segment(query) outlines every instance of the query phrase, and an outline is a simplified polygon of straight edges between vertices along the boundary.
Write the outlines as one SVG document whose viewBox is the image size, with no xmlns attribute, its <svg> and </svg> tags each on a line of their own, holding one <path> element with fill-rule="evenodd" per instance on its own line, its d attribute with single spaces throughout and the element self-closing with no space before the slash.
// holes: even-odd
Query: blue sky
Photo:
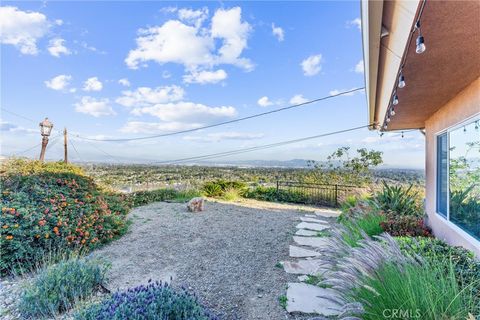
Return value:
<svg viewBox="0 0 480 320">
<path fill-rule="evenodd" d="M 367 124 L 366 96 L 361 92 L 243 122 L 171 137 L 131 142 L 86 142 L 75 136 L 102 138 L 121 138 L 141 136 L 193 128 L 262 112 L 364 85 L 358 2 L 108 2 L 4 2 L 0 12 L 1 36 L 1 103 L 3 108 L 24 116 L 29 120 L 2 111 L 2 156 L 20 153 L 39 142 L 38 122 L 48 115 L 57 131 L 67 126 L 78 154 L 70 150 L 72 160 L 92 160 L 112 161 L 105 152 L 123 161 L 152 160 L 168 160 L 266 144 L 334 131 Z M 424 138 L 420 133 L 388 134 L 381 138 L 376 133 L 368 129 L 272 149 L 237 155 L 228 159 L 287 159 L 299 158 L 321 160 L 339 146 L 349 145 L 353 148 L 365 147 L 384 151 L 385 164 L 403 167 L 423 167 Z M 52 139 L 46 158 L 59 160 L 62 155 L 61 140 Z M 38 147 L 20 155 L 37 157 Z"/>
</svg>

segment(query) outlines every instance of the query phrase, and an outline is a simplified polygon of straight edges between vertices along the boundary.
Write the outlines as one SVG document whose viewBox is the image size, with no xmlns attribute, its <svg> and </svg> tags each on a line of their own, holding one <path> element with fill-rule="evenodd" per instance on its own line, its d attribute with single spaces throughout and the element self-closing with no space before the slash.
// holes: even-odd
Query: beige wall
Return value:
<svg viewBox="0 0 480 320">
<path fill-rule="evenodd" d="M 480 256 L 480 242 L 464 232 L 450 222 L 435 213 L 436 209 L 436 134 L 445 129 L 453 126 L 463 121 L 480 113 L 480 76 L 467 87 L 434 114 L 425 122 L 426 136 L 426 209 L 429 219 L 429 223 L 437 237 L 444 240 L 453 245 L 463 246 L 475 252 L 478 258 Z"/>
</svg>

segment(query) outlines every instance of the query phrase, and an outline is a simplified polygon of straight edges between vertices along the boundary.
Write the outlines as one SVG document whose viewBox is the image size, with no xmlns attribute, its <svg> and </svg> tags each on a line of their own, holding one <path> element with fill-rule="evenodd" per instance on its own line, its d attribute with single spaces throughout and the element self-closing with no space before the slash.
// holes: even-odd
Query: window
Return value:
<svg viewBox="0 0 480 320">
<path fill-rule="evenodd" d="M 437 212 L 446 218 L 447 214 L 448 182 L 448 161 L 447 157 L 448 155 L 447 134 L 445 133 L 437 136 L 437 197 Z"/>
<path fill-rule="evenodd" d="M 479 130 L 480 120 L 470 121 L 465 124 L 455 128 L 437 136 L 437 213 L 443 216 L 456 225 L 474 237 L 480 240 L 480 132 Z"/>
</svg>

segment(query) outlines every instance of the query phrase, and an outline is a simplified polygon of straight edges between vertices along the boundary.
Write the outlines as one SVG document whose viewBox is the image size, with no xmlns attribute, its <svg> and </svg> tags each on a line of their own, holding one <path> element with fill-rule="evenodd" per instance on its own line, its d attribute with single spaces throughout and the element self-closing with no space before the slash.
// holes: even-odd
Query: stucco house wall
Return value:
<svg viewBox="0 0 480 320">
<path fill-rule="evenodd" d="M 428 222 L 432 229 L 436 237 L 440 238 L 453 245 L 463 246 L 473 251 L 480 258 L 480 242 L 449 221 L 437 214 L 436 213 L 436 134 L 446 129 L 456 125 L 468 119 L 480 114 L 480 77 L 479 77 L 435 113 L 425 122 L 426 140 L 426 209 L 428 216 Z"/>
</svg>

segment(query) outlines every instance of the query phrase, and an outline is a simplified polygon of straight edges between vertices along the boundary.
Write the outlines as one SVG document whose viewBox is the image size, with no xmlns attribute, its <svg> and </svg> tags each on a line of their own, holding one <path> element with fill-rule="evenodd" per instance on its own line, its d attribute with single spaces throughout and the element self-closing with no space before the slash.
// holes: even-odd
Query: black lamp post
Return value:
<svg viewBox="0 0 480 320">
<path fill-rule="evenodd" d="M 44 120 L 39 124 L 42 137 L 42 147 L 40 155 L 40 161 L 44 162 L 45 151 L 49 140 L 48 139 L 49 136 L 53 127 L 53 123 L 52 123 L 47 119 L 49 118 L 45 118 L 45 120 Z"/>
</svg>

